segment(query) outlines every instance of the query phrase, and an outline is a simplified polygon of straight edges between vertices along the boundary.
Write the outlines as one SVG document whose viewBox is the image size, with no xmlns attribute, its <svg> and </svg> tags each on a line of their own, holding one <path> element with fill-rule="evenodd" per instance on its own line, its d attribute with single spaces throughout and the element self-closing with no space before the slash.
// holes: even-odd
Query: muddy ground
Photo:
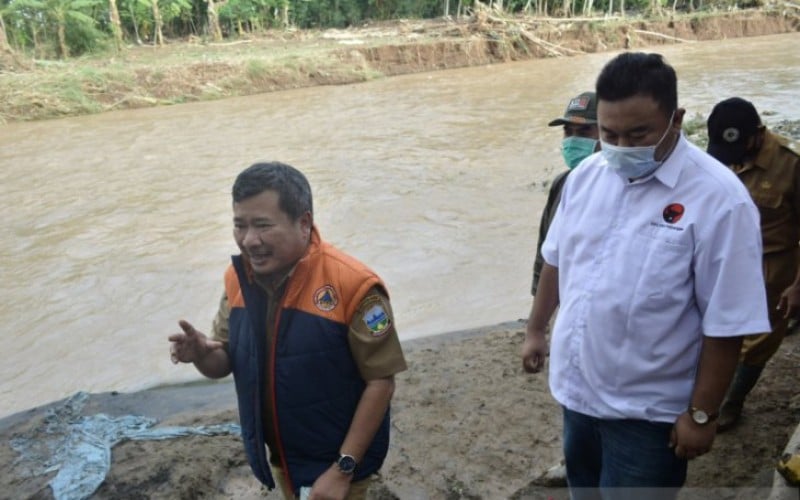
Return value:
<svg viewBox="0 0 800 500">
<path fill-rule="evenodd" d="M 488 328 L 418 340 L 404 344 L 410 368 L 398 378 L 393 407 L 392 446 L 383 470 L 384 487 L 374 491 L 373 499 L 439 499 L 566 498 L 565 489 L 542 487 L 536 479 L 560 460 L 561 412 L 549 393 L 545 374 L 529 375 L 522 372 L 518 354 L 525 326 L 519 321 Z M 766 498 L 776 462 L 800 419 L 800 396 L 797 383 L 800 364 L 800 333 L 788 337 L 765 371 L 746 406 L 740 427 L 718 437 L 711 453 L 690 462 L 688 482 L 681 498 Z M 157 499 L 186 499 L 263 498 L 266 493 L 250 474 L 238 436 L 225 435 L 212 437 L 192 436 L 160 441 L 126 441 L 112 448 L 111 471 L 92 498 Z M 141 415 L 158 419 L 157 427 L 211 425 L 237 421 L 232 383 L 221 383 L 162 388 L 137 393 L 92 395 L 81 415 Z M 56 439 L 47 423 L 47 406 L 0 420 L 0 498 L 53 498 L 47 483 L 57 473 L 53 471 L 30 477 L 36 465 L 9 444 L 24 437 L 42 445 Z M 279 499 L 274 492 L 265 498 Z"/>
</svg>

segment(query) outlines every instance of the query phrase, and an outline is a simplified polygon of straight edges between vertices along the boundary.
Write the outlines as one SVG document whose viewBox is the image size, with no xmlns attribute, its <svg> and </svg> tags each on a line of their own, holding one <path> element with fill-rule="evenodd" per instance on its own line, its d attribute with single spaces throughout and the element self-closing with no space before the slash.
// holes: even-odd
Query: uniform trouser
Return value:
<svg viewBox="0 0 800 500">
<path fill-rule="evenodd" d="M 379 480 L 380 475 L 374 474 L 364 479 L 350 484 L 350 488 L 345 500 L 365 500 L 368 488 L 374 483 Z M 272 473 L 275 480 L 283 495 L 286 500 L 293 500 L 298 499 L 289 488 L 283 472 L 282 468 L 271 465 Z"/>
<path fill-rule="evenodd" d="M 788 251 L 766 254 L 763 258 L 763 270 L 766 287 L 767 301 L 770 324 L 773 331 L 760 334 L 746 336 L 743 341 L 739 362 L 746 365 L 763 368 L 779 347 L 787 332 L 788 320 L 783 318 L 784 310 L 776 310 L 782 293 L 794 280 L 798 265 L 798 251 L 793 249 Z"/>
</svg>

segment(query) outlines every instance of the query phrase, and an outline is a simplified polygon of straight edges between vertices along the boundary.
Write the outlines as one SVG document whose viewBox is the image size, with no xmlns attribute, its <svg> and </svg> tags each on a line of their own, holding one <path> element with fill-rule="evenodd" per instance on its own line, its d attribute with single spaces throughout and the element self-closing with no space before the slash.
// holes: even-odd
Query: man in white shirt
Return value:
<svg viewBox="0 0 800 500">
<path fill-rule="evenodd" d="M 718 410 L 736 365 L 742 336 L 763 331 L 769 326 L 762 278 L 759 215 L 746 189 L 728 169 L 686 140 L 680 132 L 685 109 L 678 108 L 676 72 L 658 54 L 622 53 L 604 67 L 596 83 L 601 151 L 574 170 L 565 184 L 557 213 L 542 249 L 545 262 L 522 350 L 523 367 L 531 373 L 541 370 L 547 351 L 546 327 L 557 306 L 560 310 L 552 334 L 549 378 L 551 390 L 564 412 L 564 448 L 568 481 L 573 498 L 597 498 L 601 491 L 616 498 L 674 498 L 685 481 L 688 460 L 708 452 L 715 436 Z"/>
</svg>

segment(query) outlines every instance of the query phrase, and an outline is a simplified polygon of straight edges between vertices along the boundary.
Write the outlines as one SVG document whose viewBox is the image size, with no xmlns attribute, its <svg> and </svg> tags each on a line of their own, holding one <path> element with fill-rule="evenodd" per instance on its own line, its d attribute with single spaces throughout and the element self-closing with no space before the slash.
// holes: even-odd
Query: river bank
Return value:
<svg viewBox="0 0 800 500">
<path fill-rule="evenodd" d="M 565 489 L 544 487 L 537 478 L 560 460 L 561 412 L 548 392 L 546 376 L 524 374 L 517 354 L 525 331 L 522 322 L 509 323 L 404 342 L 410 369 L 399 376 L 393 406 L 392 446 L 382 471 L 385 486 L 372 493 L 375 499 L 435 499 L 566 498 Z M 766 498 L 772 481 L 774 466 L 800 418 L 800 397 L 797 393 L 797 368 L 800 364 L 800 333 L 786 338 L 748 401 L 740 427 L 718 436 L 712 452 L 690 463 L 687 487 L 680 498 Z M 214 499 L 258 497 L 277 500 L 277 493 L 266 494 L 249 471 L 238 435 L 180 437 L 166 440 L 124 441 L 111 449 L 110 471 L 93 498 L 201 498 Z M 237 418 L 234 390 L 230 380 L 221 382 L 165 387 L 133 393 L 92 394 L 83 410 L 71 416 L 72 421 L 102 413 L 112 417 L 135 415 L 158 420 L 155 429 L 235 423 Z M 0 482 L 5 485 L 1 498 L 53 498 L 48 482 L 57 474 L 55 468 L 42 472 L 43 450 L 53 453 L 65 440 L 54 432 L 52 415 L 65 401 L 26 411 L 0 420 Z M 32 442 L 27 453 L 12 449 L 11 443 Z M 40 459 L 32 463 L 31 454 Z"/>
<path fill-rule="evenodd" d="M 547 57 L 561 57 L 622 49 L 642 49 L 658 45 L 795 32 L 800 30 L 800 8 L 778 7 L 728 12 L 669 13 L 653 18 L 638 17 L 565 19 L 510 16 L 490 10 L 479 10 L 467 19 L 403 20 L 344 29 L 268 31 L 261 36 L 222 43 L 204 43 L 199 40 L 173 41 L 162 47 L 130 46 L 119 53 L 89 56 L 63 61 L 35 61 L 19 56 L 0 56 L 0 123 L 33 120 L 216 99 L 311 86 L 353 83 L 394 75 Z"/>
<path fill-rule="evenodd" d="M 544 377 L 522 375 L 516 356 L 523 326 L 514 324 L 473 331 L 466 335 L 444 335 L 431 344 L 407 344 L 411 369 L 401 377 L 395 407 L 395 441 L 384 471 L 389 485 L 381 498 L 538 498 L 540 490 L 531 480 L 558 460 L 558 413 L 548 395 Z M 113 449 L 111 472 L 95 498 L 250 498 L 262 492 L 246 468 L 238 439 L 230 436 L 194 437 L 163 441 L 126 442 Z M 796 390 L 797 342 L 788 339 L 764 376 L 768 383 L 759 385 L 745 416 L 746 426 L 719 440 L 713 453 L 691 464 L 690 485 L 700 488 L 736 487 L 722 496 L 703 488 L 701 497 L 744 498 L 766 497 L 744 488 L 764 484 L 788 432 L 799 416 Z M 159 426 L 217 424 L 236 420 L 229 382 L 217 385 L 198 385 L 163 388 L 135 394 L 93 394 L 83 414 L 146 415 L 159 420 Z M 0 498 L 49 498 L 48 481 L 56 471 L 32 477 L 18 453 L 8 446 L 13 438 L 30 437 L 43 445 L 52 443 L 47 433 L 45 408 L 37 408 L 0 423 L 4 446 L 0 450 L 4 488 Z M 54 374 L 61 377 L 78 367 L 87 372 L 87 366 L 75 363 Z M 546 490 L 546 496 L 558 497 L 562 490 Z M 156 268 L 160 273 L 169 268 L 159 261 Z M 40 245 L 63 253 L 63 247 Z M 63 328 L 68 333 L 79 329 L 71 325 Z M 131 378 L 141 377 L 141 370 L 131 373 Z M 174 138 L 168 130 L 163 135 Z"/>
</svg>

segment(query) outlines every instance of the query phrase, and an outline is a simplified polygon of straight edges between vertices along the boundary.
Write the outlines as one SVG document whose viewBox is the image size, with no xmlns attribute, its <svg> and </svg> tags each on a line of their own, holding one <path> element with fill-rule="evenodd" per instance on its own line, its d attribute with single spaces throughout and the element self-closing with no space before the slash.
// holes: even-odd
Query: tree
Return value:
<svg viewBox="0 0 800 500">
<path fill-rule="evenodd" d="M 133 33 L 135 41 L 138 45 L 142 45 L 143 43 L 140 32 L 139 21 L 139 17 L 137 13 L 138 8 L 141 6 L 142 0 L 124 0 L 122 12 L 128 17 L 124 21 L 129 21 L 133 29 Z M 127 6 L 127 10 L 123 7 Z"/>
<path fill-rule="evenodd" d="M 282 8 L 282 25 L 284 29 L 288 29 L 290 27 L 289 14 L 289 0 L 282 0 L 281 4 Z"/>
<path fill-rule="evenodd" d="M 219 17 L 213 0 L 206 0 L 207 4 L 207 9 L 208 27 L 212 40 L 217 41 L 217 42 L 222 40 L 222 33 L 219 21 Z"/>
<path fill-rule="evenodd" d="M 111 25 L 115 46 L 118 53 L 121 50 L 123 41 L 122 36 L 122 30 L 120 16 L 116 1 L 116 0 L 109 0 L 109 10 Z"/>
<path fill-rule="evenodd" d="M 158 0 L 151 0 L 153 17 L 154 24 L 154 28 L 153 45 L 159 46 L 163 45 L 163 22 L 161 14 L 159 9 Z"/>
<path fill-rule="evenodd" d="M 18 37 L 25 42 L 32 42 L 35 54 L 40 57 L 46 57 L 54 52 L 61 58 L 66 58 L 73 54 L 86 52 L 94 49 L 107 39 L 107 35 L 97 28 L 99 22 L 91 15 L 96 14 L 105 15 L 105 0 L 14 0 L 9 6 L 10 14 L 14 16 L 14 26 L 17 31 L 24 31 Z"/>
<path fill-rule="evenodd" d="M 13 51 L 7 37 L 7 32 L 2 11 L 0 11 L 0 53 L 13 53 Z"/>
</svg>

